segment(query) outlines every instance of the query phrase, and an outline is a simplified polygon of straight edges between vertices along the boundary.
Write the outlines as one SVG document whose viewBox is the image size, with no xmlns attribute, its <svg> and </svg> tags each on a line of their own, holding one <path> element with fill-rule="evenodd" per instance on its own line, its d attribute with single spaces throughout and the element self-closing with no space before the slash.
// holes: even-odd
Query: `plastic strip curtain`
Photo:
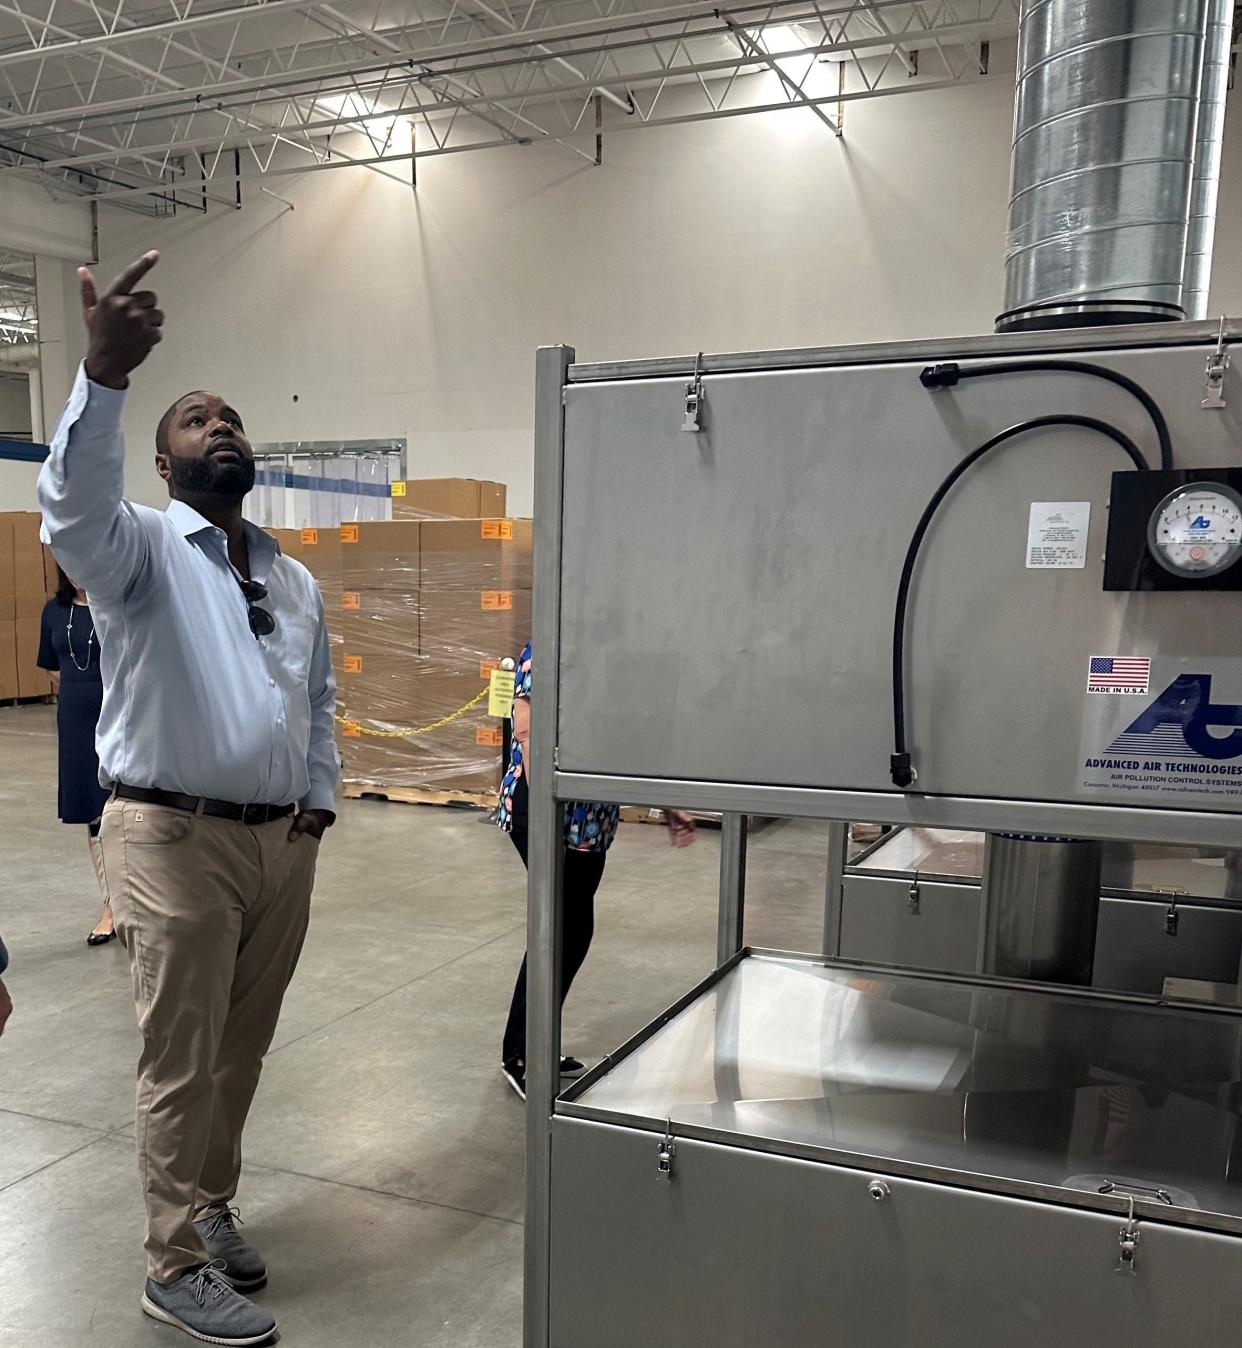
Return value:
<svg viewBox="0 0 1242 1348">
<path fill-rule="evenodd" d="M 246 503 L 246 517 L 264 528 L 308 528 L 335 527 L 343 523 L 391 519 L 391 482 L 403 476 L 405 440 L 360 440 L 339 442 L 289 442 L 256 446 L 256 484 Z"/>
</svg>

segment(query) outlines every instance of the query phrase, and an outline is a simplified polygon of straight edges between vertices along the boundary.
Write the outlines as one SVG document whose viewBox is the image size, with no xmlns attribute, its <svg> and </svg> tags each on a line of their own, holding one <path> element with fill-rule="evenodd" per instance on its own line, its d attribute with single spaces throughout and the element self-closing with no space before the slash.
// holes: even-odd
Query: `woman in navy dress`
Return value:
<svg viewBox="0 0 1242 1348">
<path fill-rule="evenodd" d="M 56 596 L 47 602 L 43 612 L 38 666 L 51 672 L 59 696 L 57 718 L 59 753 L 58 813 L 63 823 L 87 826 L 92 861 L 104 901 L 101 919 L 87 939 L 88 946 L 104 945 L 114 939 L 113 920 L 104 889 L 100 848 L 98 838 L 100 817 L 109 793 L 99 784 L 99 767 L 95 739 L 103 693 L 99 644 L 85 592 L 60 570 L 60 585 Z"/>
</svg>

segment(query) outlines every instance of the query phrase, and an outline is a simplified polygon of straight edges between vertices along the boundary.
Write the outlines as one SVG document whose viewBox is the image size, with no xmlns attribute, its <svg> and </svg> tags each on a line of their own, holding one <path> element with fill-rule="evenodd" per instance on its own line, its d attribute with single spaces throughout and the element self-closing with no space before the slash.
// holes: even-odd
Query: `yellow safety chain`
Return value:
<svg viewBox="0 0 1242 1348">
<path fill-rule="evenodd" d="M 428 725 L 392 731 L 385 731 L 370 729 L 354 718 L 346 715 L 337 714 L 336 719 L 348 728 L 362 735 L 380 738 L 407 738 L 426 734 L 441 728 L 459 719 L 473 709 L 489 695 L 489 688 L 485 686 L 480 692 L 462 707 L 450 714 Z"/>
</svg>

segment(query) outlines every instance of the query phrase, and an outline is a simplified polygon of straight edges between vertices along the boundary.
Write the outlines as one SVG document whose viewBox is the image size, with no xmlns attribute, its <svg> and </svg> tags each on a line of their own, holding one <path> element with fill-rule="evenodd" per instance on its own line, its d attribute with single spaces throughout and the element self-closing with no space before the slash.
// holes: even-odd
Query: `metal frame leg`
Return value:
<svg viewBox="0 0 1242 1348">
<path fill-rule="evenodd" d="M 564 848 L 562 810 L 554 795 L 559 669 L 559 627 L 564 423 L 563 390 L 574 352 L 568 347 L 546 347 L 537 352 L 534 459 L 535 475 L 535 510 L 532 721 L 531 735 L 528 924 L 525 1287 L 523 1322 L 525 1348 L 548 1348 L 550 1335 L 551 1117 L 559 1085 L 562 898 Z"/>
<path fill-rule="evenodd" d="M 828 847 L 822 952 L 826 958 L 838 958 L 840 954 L 843 905 L 843 888 L 844 872 L 848 859 L 849 823 L 834 820 L 828 823 Z"/>
<path fill-rule="evenodd" d="M 727 813 L 722 816 L 718 921 L 717 966 L 723 965 L 744 946 L 744 924 L 748 822 L 746 814 Z"/>
</svg>

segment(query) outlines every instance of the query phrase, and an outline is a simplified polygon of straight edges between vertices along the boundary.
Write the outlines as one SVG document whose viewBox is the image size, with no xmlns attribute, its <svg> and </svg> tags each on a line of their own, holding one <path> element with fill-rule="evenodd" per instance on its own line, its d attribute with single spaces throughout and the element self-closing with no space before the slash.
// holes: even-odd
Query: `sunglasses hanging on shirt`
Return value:
<svg viewBox="0 0 1242 1348">
<path fill-rule="evenodd" d="M 251 580 L 240 579 L 239 584 L 248 607 L 247 613 L 250 629 L 256 640 L 272 634 L 276 627 L 275 619 L 270 611 L 257 607 L 258 603 L 268 597 L 268 588 L 262 584 Z"/>
</svg>

